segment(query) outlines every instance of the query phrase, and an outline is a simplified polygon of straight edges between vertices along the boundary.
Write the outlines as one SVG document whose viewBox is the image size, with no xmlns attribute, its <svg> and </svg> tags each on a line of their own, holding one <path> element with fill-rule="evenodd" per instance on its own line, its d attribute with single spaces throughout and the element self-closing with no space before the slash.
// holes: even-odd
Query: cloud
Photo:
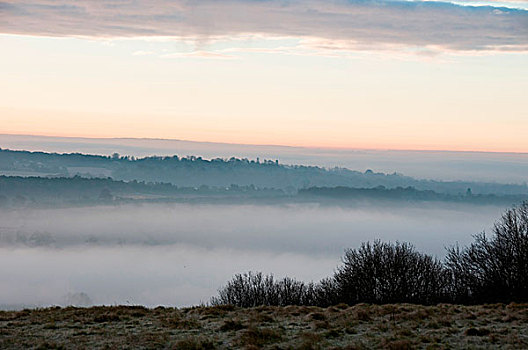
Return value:
<svg viewBox="0 0 528 350">
<path fill-rule="evenodd" d="M 111 38 L 116 37 L 168 37 L 205 42 L 211 38 L 262 35 L 268 37 L 284 36 L 330 43 L 326 46 L 334 50 L 371 50 L 380 47 L 439 47 L 445 50 L 467 51 L 482 50 L 525 51 L 528 46 L 528 10 L 492 6 L 468 6 L 432 1 L 306 0 L 277 0 L 257 1 L 253 0 L 197 1 L 175 0 L 129 1 L 123 0 L 103 1 L 52 1 L 48 0 L 8 1 L 0 2 L 0 33 L 57 36 L 73 36 Z"/>
<path fill-rule="evenodd" d="M 136 51 L 131 55 L 136 56 L 146 56 L 155 54 L 155 52 L 151 51 L 145 51 L 139 50 L 141 51 Z"/>
<path fill-rule="evenodd" d="M 162 58 L 190 58 L 213 59 L 235 59 L 235 56 L 225 54 L 217 52 L 209 51 L 196 51 L 192 52 L 182 52 L 184 53 L 178 52 L 165 54 L 160 56 Z"/>
</svg>

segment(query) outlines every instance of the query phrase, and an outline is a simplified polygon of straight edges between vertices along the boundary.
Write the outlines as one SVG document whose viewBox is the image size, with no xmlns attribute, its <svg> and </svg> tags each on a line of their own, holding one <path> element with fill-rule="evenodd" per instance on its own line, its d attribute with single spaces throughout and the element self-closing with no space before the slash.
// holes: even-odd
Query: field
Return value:
<svg viewBox="0 0 528 350">
<path fill-rule="evenodd" d="M 194 349 L 228 349 L 233 348 L 256 349 L 367 349 L 373 348 L 396 349 L 444 349 L 455 348 L 484 349 L 492 348 L 511 349 L 528 348 L 528 304 L 500 304 L 471 306 L 451 305 L 421 306 L 408 304 L 378 305 L 361 304 L 353 306 L 342 304 L 328 308 L 308 307 L 303 306 L 240 308 L 227 306 L 183 308 L 162 308 L 149 309 L 138 306 L 111 306 L 84 308 L 72 307 L 0 312 L 0 349 L 25 348 L 50 349 L 98 348 L 103 349 L 143 348 Z"/>
</svg>

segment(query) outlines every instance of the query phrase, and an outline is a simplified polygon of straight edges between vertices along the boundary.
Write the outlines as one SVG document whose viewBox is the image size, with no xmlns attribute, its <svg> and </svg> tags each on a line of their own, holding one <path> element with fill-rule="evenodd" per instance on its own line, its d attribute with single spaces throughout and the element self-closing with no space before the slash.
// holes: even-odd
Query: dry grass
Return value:
<svg viewBox="0 0 528 350">
<path fill-rule="evenodd" d="M 513 349 L 528 348 L 528 304 L 503 304 L 472 306 L 450 305 L 423 306 L 406 304 L 384 305 L 371 305 L 363 304 L 352 306 L 342 304 L 326 308 L 296 306 L 280 307 L 262 307 L 243 309 L 230 306 L 198 307 L 184 309 L 131 307 L 53 308 L 0 312 L 0 349 L 75 349 L 79 348 L 120 349 L 128 348 L 157 349 L 229 349 L 233 348 L 256 349 L 365 349 L 373 348 L 390 349 L 436 349 L 459 348 L 486 349 Z"/>
</svg>

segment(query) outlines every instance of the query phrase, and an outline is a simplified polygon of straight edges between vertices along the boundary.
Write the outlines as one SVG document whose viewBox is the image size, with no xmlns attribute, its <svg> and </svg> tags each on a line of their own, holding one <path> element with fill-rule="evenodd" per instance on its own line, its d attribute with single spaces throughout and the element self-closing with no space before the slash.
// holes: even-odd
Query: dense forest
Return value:
<svg viewBox="0 0 528 350">
<path fill-rule="evenodd" d="M 239 199 L 280 198 L 285 197 L 285 193 L 281 190 L 265 188 L 257 188 L 253 185 L 247 186 L 240 186 L 233 184 L 227 187 L 220 188 L 203 185 L 199 187 L 179 187 L 169 183 L 149 183 L 134 181 L 116 181 L 109 178 L 83 178 L 79 176 L 69 177 L 26 177 L 0 176 L 0 207 L 10 207 L 14 208 L 36 206 L 47 206 L 114 204 L 129 202 L 162 201 L 184 201 L 195 200 L 212 201 L 223 198 L 233 200 Z"/>
<path fill-rule="evenodd" d="M 372 188 L 358 188 L 338 186 L 339 187 L 313 187 L 305 189 L 300 189 L 298 192 L 299 197 L 312 198 L 347 201 L 364 199 L 373 200 L 400 201 L 435 201 L 456 202 L 478 204 L 501 204 L 510 205 L 528 200 L 528 195 L 506 195 L 484 194 L 473 194 L 471 188 L 468 188 L 465 193 L 456 195 L 436 192 L 431 190 L 419 190 L 413 187 L 399 187 L 387 189 L 383 186 L 379 186 Z"/>
<path fill-rule="evenodd" d="M 233 203 L 247 202 L 256 203 L 285 203 L 316 202 L 320 203 L 349 204 L 359 201 L 412 202 L 437 201 L 473 204 L 497 204 L 512 205 L 528 199 L 528 195 L 473 195 L 469 188 L 465 194 L 455 195 L 435 192 L 430 190 L 418 190 L 412 187 L 388 189 L 382 186 L 371 188 L 333 187 L 312 187 L 300 190 L 296 193 L 288 193 L 280 189 L 260 188 L 253 185 L 243 186 L 232 184 L 226 187 L 215 187 L 203 185 L 199 187 L 181 187 L 168 183 L 156 183 L 132 180 L 128 181 L 117 181 L 110 178 L 84 178 L 79 176 L 67 177 L 28 177 L 0 175 L 0 207 L 16 208 L 38 206 L 63 206 L 74 205 L 81 206 L 103 204 L 115 204 L 135 202 L 212 202 L 225 201 Z"/>
<path fill-rule="evenodd" d="M 315 166 L 293 165 L 283 165 L 277 160 L 254 160 L 234 158 L 224 159 L 220 158 L 210 159 L 194 156 L 151 157 L 137 158 L 115 154 L 111 156 L 76 154 L 64 154 L 6 150 L 0 148 L 0 174 L 16 176 L 38 176 L 71 177 L 78 175 L 87 178 L 105 178 L 110 177 L 115 180 L 130 181 L 134 180 L 157 183 L 168 183 L 181 187 L 195 187 L 206 186 L 224 188 L 233 185 L 281 189 L 288 193 L 296 193 L 296 190 L 311 187 L 335 187 L 340 186 L 358 188 L 370 188 L 381 186 L 386 188 L 411 187 L 421 191 L 433 191 L 438 193 L 454 195 L 465 194 L 469 187 L 473 194 L 517 195 L 528 194 L 528 186 L 524 184 L 507 184 L 455 181 L 447 182 L 416 179 L 396 173 L 388 174 L 371 171 L 360 172 L 343 168 L 333 168 L 329 169 Z"/>
</svg>

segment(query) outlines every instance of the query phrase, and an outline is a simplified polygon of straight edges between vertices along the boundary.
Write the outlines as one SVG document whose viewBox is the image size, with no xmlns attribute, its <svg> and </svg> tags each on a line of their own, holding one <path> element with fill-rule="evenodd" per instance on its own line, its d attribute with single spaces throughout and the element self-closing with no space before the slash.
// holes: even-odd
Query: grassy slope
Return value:
<svg viewBox="0 0 528 350">
<path fill-rule="evenodd" d="M 266 348 L 271 349 L 345 349 L 384 348 L 388 349 L 507 348 L 515 349 L 528 348 L 528 304 L 468 306 L 452 305 L 422 306 L 403 304 L 375 306 L 362 304 L 350 307 L 343 305 L 327 308 L 290 306 L 286 307 L 260 307 L 249 309 L 234 308 L 229 306 L 188 308 L 184 309 L 166 308 L 147 309 L 142 307 L 132 307 L 52 308 L 33 310 L 0 312 L 0 349 L 18 348 L 159 348 L 190 349 Z"/>
</svg>

